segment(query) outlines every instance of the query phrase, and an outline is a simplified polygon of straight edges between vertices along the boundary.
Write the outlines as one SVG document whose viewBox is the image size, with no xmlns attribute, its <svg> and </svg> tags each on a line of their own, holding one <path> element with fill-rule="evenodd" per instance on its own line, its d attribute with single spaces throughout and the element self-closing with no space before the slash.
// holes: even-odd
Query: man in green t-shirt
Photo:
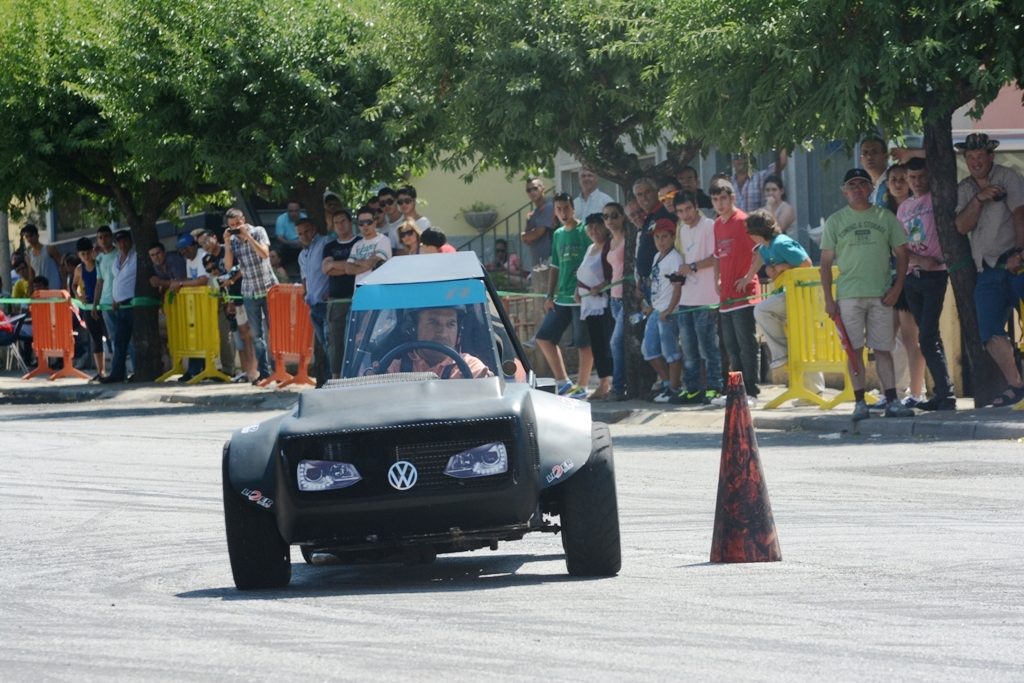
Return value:
<svg viewBox="0 0 1024 683">
<path fill-rule="evenodd" d="M 890 211 L 870 204 L 871 176 L 864 169 L 851 169 L 845 174 L 842 192 L 849 205 L 827 218 L 821 242 L 821 277 L 826 313 L 833 318 L 838 313 L 849 337 L 854 357 L 861 359 L 865 343 L 874 350 L 877 372 L 887 400 L 884 417 L 913 417 L 914 411 L 897 400 L 892 352 L 895 339 L 893 307 L 902 289 L 906 275 L 908 259 L 905 234 L 899 222 Z M 849 369 L 855 393 L 854 421 L 868 418 L 868 409 L 864 400 L 865 376 L 863 369 L 858 373 L 851 363 Z M 832 264 L 838 265 L 839 273 L 835 298 L 832 293 Z M 893 283 L 890 273 L 890 255 L 896 257 L 896 277 Z"/>
<path fill-rule="evenodd" d="M 556 379 L 558 394 L 572 398 L 586 399 L 590 374 L 593 366 L 593 357 L 587 328 L 580 317 L 580 304 L 576 303 L 574 295 L 577 287 L 577 271 L 591 242 L 575 215 L 572 198 L 566 192 L 554 196 L 554 212 L 561 225 L 553 235 L 547 295 L 544 305 L 546 314 L 536 334 L 537 343 Z M 558 345 L 565 330 L 571 323 L 574 343 L 579 355 L 579 370 L 578 383 L 574 385 L 570 380 Z"/>
</svg>

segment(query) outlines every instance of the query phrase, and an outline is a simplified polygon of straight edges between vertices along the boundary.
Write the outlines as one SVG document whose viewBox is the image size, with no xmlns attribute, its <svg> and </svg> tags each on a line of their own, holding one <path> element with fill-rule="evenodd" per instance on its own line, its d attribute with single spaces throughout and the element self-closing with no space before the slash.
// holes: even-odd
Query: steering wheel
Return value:
<svg viewBox="0 0 1024 683">
<path fill-rule="evenodd" d="M 473 375 L 467 363 L 455 349 L 439 342 L 423 340 L 415 340 L 400 344 L 382 356 L 378 362 L 378 366 L 384 372 L 396 358 L 415 349 L 425 349 L 442 353 L 454 361 L 463 378 L 471 379 Z"/>
</svg>

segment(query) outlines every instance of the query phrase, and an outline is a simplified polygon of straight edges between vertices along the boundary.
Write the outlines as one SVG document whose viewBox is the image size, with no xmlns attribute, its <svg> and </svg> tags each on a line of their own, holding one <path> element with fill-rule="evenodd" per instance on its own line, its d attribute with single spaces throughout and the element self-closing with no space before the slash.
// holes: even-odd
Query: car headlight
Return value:
<svg viewBox="0 0 1024 683">
<path fill-rule="evenodd" d="M 301 460 L 297 466 L 298 482 L 299 491 L 320 491 L 340 489 L 354 485 L 363 479 L 353 464 L 342 462 L 314 460 Z"/>
<path fill-rule="evenodd" d="M 504 473 L 508 471 L 508 455 L 504 444 L 499 442 L 482 445 L 452 456 L 449 460 L 445 469 L 445 475 L 457 478 L 468 478 L 488 476 Z"/>
</svg>

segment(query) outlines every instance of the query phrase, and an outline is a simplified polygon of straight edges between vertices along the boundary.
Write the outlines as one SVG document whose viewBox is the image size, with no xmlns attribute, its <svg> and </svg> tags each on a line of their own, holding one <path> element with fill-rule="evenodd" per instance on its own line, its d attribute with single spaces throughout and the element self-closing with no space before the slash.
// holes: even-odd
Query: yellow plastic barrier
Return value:
<svg viewBox="0 0 1024 683">
<path fill-rule="evenodd" d="M 204 286 L 182 287 L 177 293 L 168 292 L 165 296 L 163 308 L 167 322 L 168 344 L 171 360 L 171 369 L 155 380 L 160 383 L 175 375 L 182 374 L 186 372 L 186 359 L 196 358 L 205 359 L 204 369 L 189 380 L 187 384 L 196 384 L 207 378 L 216 378 L 229 382 L 231 378 L 217 368 L 214 361 L 220 354 L 220 340 L 218 324 L 218 299 L 212 295 L 210 288 Z"/>
<path fill-rule="evenodd" d="M 787 366 L 789 386 L 782 394 L 764 405 L 765 409 L 775 408 L 787 400 L 802 399 L 819 405 L 823 410 L 830 409 L 843 402 L 854 400 L 852 385 L 847 366 L 847 356 L 841 344 L 834 322 L 826 315 L 819 268 L 814 267 L 789 269 L 774 280 L 773 289 L 784 288 L 787 309 L 786 332 L 788 343 L 788 361 Z M 841 373 L 844 377 L 844 389 L 829 401 L 804 385 L 804 375 L 809 372 Z M 837 274 L 837 270 L 833 268 L 833 279 Z"/>
</svg>

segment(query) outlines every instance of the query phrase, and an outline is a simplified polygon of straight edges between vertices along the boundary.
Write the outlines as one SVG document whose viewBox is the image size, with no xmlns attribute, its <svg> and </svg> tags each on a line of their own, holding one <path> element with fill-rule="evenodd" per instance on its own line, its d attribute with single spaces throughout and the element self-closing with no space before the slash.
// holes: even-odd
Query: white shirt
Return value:
<svg viewBox="0 0 1024 683">
<path fill-rule="evenodd" d="M 681 255 L 673 248 L 664 256 L 659 252 L 655 254 L 651 272 L 651 298 L 652 306 L 659 312 L 668 311 L 675 285 L 667 279 L 666 275 L 677 272 L 683 263 Z"/>
<path fill-rule="evenodd" d="M 696 226 L 692 227 L 680 220 L 677 231 L 676 248 L 681 254 L 685 264 L 695 263 L 713 255 L 715 250 L 714 221 L 702 215 Z M 715 289 L 715 273 L 713 267 L 706 267 L 693 274 L 688 268 L 683 268 L 687 279 L 681 290 L 680 306 L 693 306 L 710 305 L 719 303 L 719 296 Z"/>
<path fill-rule="evenodd" d="M 598 188 L 596 188 L 585 200 L 581 195 L 576 197 L 573 201 L 575 216 L 582 224 L 590 214 L 597 213 L 602 213 L 605 205 L 614 201 L 612 197 L 603 192 Z"/>
<path fill-rule="evenodd" d="M 348 261 L 351 263 L 367 260 L 373 256 L 380 256 L 384 262 L 392 257 L 391 243 L 387 236 L 378 233 L 377 236 L 369 239 L 364 238 L 354 244 L 350 253 Z M 367 278 L 373 269 L 355 275 L 355 283 L 358 284 Z"/>
<path fill-rule="evenodd" d="M 206 255 L 206 251 L 200 248 L 196 250 L 196 255 L 191 259 L 186 259 L 186 279 L 194 279 L 206 276 L 206 272 L 203 263 L 203 259 Z"/>
<path fill-rule="evenodd" d="M 123 264 L 119 251 L 113 263 L 113 284 L 112 289 L 113 301 L 119 303 L 134 298 L 136 281 L 137 265 L 137 255 L 133 246 Z"/>
</svg>

